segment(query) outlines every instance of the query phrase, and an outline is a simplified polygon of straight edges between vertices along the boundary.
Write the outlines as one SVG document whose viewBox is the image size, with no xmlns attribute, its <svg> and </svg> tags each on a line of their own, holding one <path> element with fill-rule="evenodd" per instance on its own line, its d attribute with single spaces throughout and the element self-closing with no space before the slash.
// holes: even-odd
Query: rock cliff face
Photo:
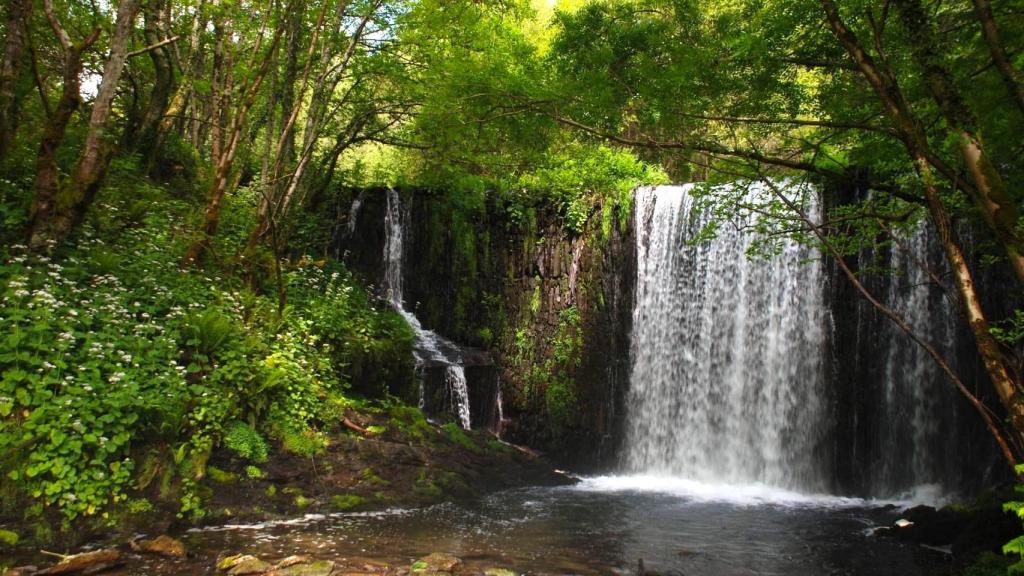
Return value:
<svg viewBox="0 0 1024 576">
<path fill-rule="evenodd" d="M 827 373 L 834 438 L 827 444 L 834 493 L 893 497 L 930 483 L 967 494 L 1010 479 L 1007 466 L 977 413 L 925 354 L 858 293 L 833 260 L 827 259 L 829 274 L 825 292 L 833 323 L 829 332 L 830 365 Z M 940 351 L 960 377 L 993 411 L 1002 412 L 977 353 L 972 335 L 943 290 L 934 287 L 918 264 L 924 262 L 939 277 L 948 277 L 943 255 L 928 226 L 921 226 L 913 237 L 894 244 L 888 237 L 880 237 L 876 246 L 846 260 L 874 295 L 909 321 L 915 330 Z M 994 318 L 1003 318 L 1013 310 L 1013 281 L 998 267 L 984 266 L 976 259 L 970 263 L 985 300 L 985 310 Z M 834 205 L 862 198 L 867 192 L 852 186 L 826 188 L 826 202 Z M 964 226 L 960 231 L 961 241 L 976 255 L 980 239 Z"/>
<path fill-rule="evenodd" d="M 427 327 L 459 343 L 488 351 L 494 365 L 490 373 L 481 365 L 468 373 L 474 425 L 501 427 L 503 437 L 551 453 L 558 461 L 583 468 L 609 464 L 615 455 L 623 411 L 622 405 L 629 372 L 629 334 L 635 269 L 629 218 L 615 218 L 616 226 L 601 228 L 599 213 L 595 213 L 581 234 L 573 235 L 560 227 L 555 213 L 537 210 L 526 224 L 513 221 L 503 206 L 491 202 L 468 208 L 448 191 L 402 191 L 405 213 L 403 280 L 407 307 Z M 385 191 L 365 190 L 358 193 L 360 200 L 354 226 L 339 222 L 338 254 L 371 284 L 379 285 L 383 269 Z M 499 384 L 503 421 L 499 421 L 497 401 L 491 402 L 494 378 Z M 425 382 L 437 379 L 427 372 Z"/>
<path fill-rule="evenodd" d="M 625 403 L 632 354 L 630 340 L 636 274 L 635 225 L 631 214 L 615 214 L 611 228 L 595 212 L 579 235 L 565 230 L 554 209 L 515 215 L 492 199 L 473 202 L 448 191 L 406 190 L 401 193 L 405 214 L 403 269 L 405 305 L 427 327 L 463 346 L 482 351 L 467 370 L 473 427 L 500 428 L 503 438 L 547 452 L 555 461 L 582 471 L 614 466 L 624 434 Z M 829 407 L 829 424 L 815 454 L 834 493 L 890 497 L 930 482 L 967 493 L 1006 479 L 1006 468 L 976 413 L 913 344 L 857 293 L 835 265 L 827 260 L 824 298 L 830 315 L 824 345 L 828 349 L 823 402 Z M 848 260 L 873 292 L 912 320 L 952 361 L 966 382 L 997 410 L 970 335 L 941 291 L 929 286 L 911 257 L 881 237 L 877 247 Z M 371 285 L 380 285 L 383 269 L 385 190 L 362 190 L 355 225 L 339 222 L 338 254 Z M 987 298 L 986 307 L 994 317 L 1005 317 L 1014 307 L 1014 283 L 997 269 L 974 264 Z M 924 229 L 909 241 L 941 276 L 943 258 Z M 428 406 L 444 405 L 443 375 L 421 370 Z M 825 201 L 831 206 L 860 196 L 863 190 L 826 188 Z M 898 270 L 894 275 L 874 272 L 886 268 Z"/>
</svg>

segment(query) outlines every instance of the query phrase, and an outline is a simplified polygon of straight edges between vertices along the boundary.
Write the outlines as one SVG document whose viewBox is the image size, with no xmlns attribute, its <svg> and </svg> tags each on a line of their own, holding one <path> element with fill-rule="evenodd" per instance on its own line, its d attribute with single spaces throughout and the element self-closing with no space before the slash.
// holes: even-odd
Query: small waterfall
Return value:
<svg viewBox="0 0 1024 576">
<path fill-rule="evenodd" d="M 638 189 L 636 193 L 637 279 L 633 321 L 632 364 L 627 409 L 625 464 L 631 472 L 679 476 L 706 482 L 746 483 L 755 482 L 802 490 L 822 490 L 825 482 L 815 455 L 824 424 L 823 390 L 827 320 L 822 266 L 816 253 L 793 242 L 784 246 L 782 253 L 770 260 L 748 259 L 744 253 L 756 236 L 747 230 L 754 224 L 753 216 L 722 225 L 713 240 L 691 243 L 710 220 L 710 214 L 694 208 L 690 185 Z M 748 194 L 767 193 L 754 185 Z"/>
<path fill-rule="evenodd" d="M 504 415 L 503 402 L 500 385 L 498 385 L 496 393 L 496 410 L 497 414 L 493 431 L 498 438 L 501 438 L 503 431 L 505 422 Z"/>
<path fill-rule="evenodd" d="M 345 227 L 336 226 L 332 232 L 331 241 L 332 250 L 335 258 L 342 259 L 343 256 L 341 250 L 342 244 L 351 240 L 355 237 L 359 214 L 364 200 L 365 191 L 360 191 L 351 203 L 345 223 Z"/>
<path fill-rule="evenodd" d="M 875 439 L 880 461 L 873 463 L 870 478 L 873 493 L 897 494 L 924 484 L 957 484 L 949 468 L 948 451 L 956 449 L 949 428 L 957 422 L 956 393 L 939 368 L 924 351 L 891 322 L 885 322 L 870 334 L 863 335 L 876 341 L 881 355 L 879 407 L 881 413 Z M 956 349 L 959 320 L 956 307 L 929 276 L 929 270 L 940 277 L 945 275 L 946 267 L 931 226 L 924 221 L 910 237 L 901 237 L 888 249 L 888 265 L 892 274 L 876 280 L 877 290 L 888 306 L 900 314 L 918 334 L 923 335 L 956 368 Z M 871 265 L 869 254 L 862 256 L 861 266 Z"/>
<path fill-rule="evenodd" d="M 421 374 L 420 408 L 424 409 L 426 404 L 422 372 L 428 366 L 444 366 L 446 392 L 461 426 L 468 430 L 471 426 L 468 387 L 462 362 L 462 353 L 459 346 L 430 330 L 424 329 L 416 316 L 404 308 L 403 279 L 403 233 L 405 216 L 398 192 L 388 188 L 385 221 L 384 264 L 384 290 L 389 303 L 407 322 L 415 333 L 414 353 L 418 370 Z"/>
<path fill-rule="evenodd" d="M 464 367 L 457 364 L 446 366 L 444 379 L 446 388 L 445 395 L 449 400 L 453 409 L 457 413 L 460 425 L 465 429 L 469 429 L 471 425 L 470 418 L 469 400 L 468 387 Z"/>
</svg>

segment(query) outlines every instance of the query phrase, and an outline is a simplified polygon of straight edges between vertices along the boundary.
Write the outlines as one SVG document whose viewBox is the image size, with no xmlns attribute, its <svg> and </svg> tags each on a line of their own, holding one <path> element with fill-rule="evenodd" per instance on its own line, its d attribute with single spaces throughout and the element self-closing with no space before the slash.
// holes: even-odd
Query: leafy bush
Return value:
<svg viewBox="0 0 1024 576">
<path fill-rule="evenodd" d="M 412 334 L 404 322 L 386 307 L 377 307 L 363 288 L 339 265 L 327 272 L 307 259 L 287 272 L 290 305 L 279 318 L 274 298 L 245 289 L 241 278 L 218 270 L 214 261 L 207 269 L 181 272 L 178 261 L 187 244 L 188 205 L 133 174 L 129 164 L 112 166 L 111 184 L 101 192 L 73 247 L 62 247 L 51 257 L 25 255 L 23 245 L 0 246 L 0 479 L 5 510 L 59 511 L 67 523 L 79 517 L 106 513 L 110 505 L 128 501 L 133 485 L 145 487 L 163 470 L 171 473 L 161 481 L 163 492 L 180 497 L 182 515 L 202 516 L 204 491 L 200 484 L 212 451 L 222 443 L 252 463 L 266 460 L 269 450 L 265 437 L 280 438 L 289 450 L 311 455 L 323 447 L 320 431 L 337 424 L 354 364 L 369 373 L 373 366 L 411 364 Z M 148 211 L 134 210 L 140 197 L 151 203 Z"/>
<path fill-rule="evenodd" d="M 263 437 L 251 426 L 242 422 L 234 422 L 227 429 L 223 441 L 225 447 L 233 451 L 240 457 L 248 461 L 258 463 L 266 462 L 269 454 L 269 447 Z"/>
<path fill-rule="evenodd" d="M 574 142 L 548 156 L 544 165 L 520 177 L 519 186 L 531 191 L 531 195 L 548 198 L 560 208 L 567 229 L 577 234 L 581 233 L 595 208 L 602 208 L 602 225 L 606 237 L 611 231 L 613 207 L 619 207 L 620 226 L 626 226 L 631 204 L 633 191 L 637 186 L 662 184 L 668 181 L 667 175 L 660 169 L 644 163 L 630 152 L 601 145 L 587 145 Z"/>
</svg>

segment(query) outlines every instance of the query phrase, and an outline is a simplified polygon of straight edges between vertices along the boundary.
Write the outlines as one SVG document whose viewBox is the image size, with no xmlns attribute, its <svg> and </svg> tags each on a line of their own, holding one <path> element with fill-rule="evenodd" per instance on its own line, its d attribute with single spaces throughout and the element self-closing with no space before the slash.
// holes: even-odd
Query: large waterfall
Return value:
<svg viewBox="0 0 1024 576">
<path fill-rule="evenodd" d="M 388 300 L 392 306 L 408 323 L 415 333 L 416 339 L 414 346 L 417 367 L 421 369 L 431 366 L 444 368 L 445 399 L 463 428 L 469 429 L 471 425 L 469 391 L 460 347 L 432 331 L 424 328 L 414 314 L 404 308 L 403 279 L 403 233 L 405 217 L 399 193 L 390 188 L 387 192 L 387 207 L 385 215 L 384 269 L 384 287 Z M 424 395 L 421 381 L 420 407 L 424 409 Z"/>
<path fill-rule="evenodd" d="M 825 360 L 823 345 L 827 322 L 822 267 L 816 254 L 795 244 L 786 245 L 780 255 L 770 260 L 748 259 L 745 253 L 754 237 L 746 231 L 752 221 L 737 221 L 721 227 L 714 240 L 690 243 L 708 223 L 707 212 L 694 209 L 690 186 L 664 186 L 636 191 L 637 279 L 633 326 L 633 353 L 625 459 L 632 472 L 680 476 L 707 482 L 744 483 L 759 482 L 787 488 L 820 489 L 824 480 L 814 457 L 825 411 L 821 401 Z"/>
<path fill-rule="evenodd" d="M 722 484 L 761 484 L 804 492 L 833 491 L 886 498 L 943 493 L 986 482 L 964 470 L 987 470 L 999 460 L 978 419 L 925 352 L 855 292 L 826 259 L 812 249 L 788 242 L 773 258 L 748 258 L 745 253 L 756 240 L 755 216 L 736 215 L 718 227 L 712 240 L 700 236 L 712 216 L 695 201 L 692 185 L 638 189 L 635 196 L 637 270 L 632 333 L 632 360 L 623 463 L 629 472 Z M 885 304 L 899 313 L 967 379 L 980 377 L 970 371 L 977 362 L 953 303 L 934 280 L 947 276 L 944 260 L 927 222 L 912 233 L 880 238 L 879 246 L 847 260 L 861 271 L 861 281 Z M 745 191 L 751 204 L 767 191 L 756 185 Z M 812 212 L 819 211 L 820 199 L 803 197 Z M 795 196 L 816 196 L 797 189 L 789 188 Z"/>
</svg>

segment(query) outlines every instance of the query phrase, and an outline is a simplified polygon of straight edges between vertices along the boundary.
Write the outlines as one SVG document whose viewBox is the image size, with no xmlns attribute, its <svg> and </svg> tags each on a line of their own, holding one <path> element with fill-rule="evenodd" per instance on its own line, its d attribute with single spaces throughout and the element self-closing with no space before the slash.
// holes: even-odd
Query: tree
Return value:
<svg viewBox="0 0 1024 576">
<path fill-rule="evenodd" d="M 0 64 L 0 158 L 4 157 L 16 130 L 22 94 L 18 87 L 23 73 L 24 54 L 27 43 L 28 24 L 33 10 L 33 0 L 13 0 L 6 3 L 5 39 L 3 60 Z"/>
<path fill-rule="evenodd" d="M 252 55 L 241 63 L 242 82 L 236 87 L 231 81 L 235 55 L 243 52 L 227 29 L 228 21 L 222 14 L 214 17 L 215 42 L 214 67 L 211 149 L 213 172 L 207 192 L 203 221 L 183 260 L 184 265 L 192 265 L 200 261 L 210 249 L 210 244 L 217 230 L 224 198 L 230 187 L 234 176 L 234 164 L 248 119 L 272 59 L 267 56 L 275 51 L 283 31 L 281 19 L 276 10 L 268 10 L 264 15 L 265 21 L 260 27 L 255 38 L 245 51 Z M 266 34 L 272 26 L 273 33 L 268 39 Z"/>
<path fill-rule="evenodd" d="M 63 240 L 81 219 L 100 185 L 113 150 L 105 141 L 106 129 L 116 91 L 128 54 L 128 42 L 140 0 L 121 0 L 118 5 L 114 32 L 111 38 L 109 54 L 104 64 L 103 73 L 92 108 L 85 140 L 81 150 L 72 181 L 62 191 L 57 183 L 55 153 L 60 144 L 72 112 L 78 107 L 82 52 L 98 38 L 99 27 L 80 44 L 73 44 L 67 32 L 55 14 L 51 0 L 44 0 L 46 14 L 64 50 L 65 64 L 64 93 L 53 116 L 52 131 L 49 126 L 40 153 L 36 195 L 29 233 L 30 245 L 38 250 L 51 242 Z"/>
<path fill-rule="evenodd" d="M 971 219 L 987 229 L 1003 263 L 1022 280 L 1019 198 L 1010 193 L 1023 178 L 1018 133 L 1024 124 L 1019 105 L 1019 73 L 1005 55 L 1018 49 L 1023 30 L 984 2 L 975 2 L 974 11 L 944 4 L 924 6 L 919 0 L 844 3 L 842 11 L 830 0 L 722 5 L 709 2 L 679 3 L 653 0 L 623 3 L 594 3 L 574 13 L 557 14 L 557 30 L 549 60 L 561 78 L 549 81 L 563 91 L 555 102 L 533 101 L 535 109 L 578 131 L 643 151 L 650 158 L 682 157 L 678 178 L 707 169 L 725 179 L 779 177 L 800 172 L 838 181 L 858 179 L 899 208 L 880 215 L 877 200 L 844 207 L 844 213 L 798 227 L 793 233 L 825 232 L 839 259 L 857 249 L 857 241 L 840 239 L 852 221 L 865 239 L 880 234 L 884 218 L 925 209 L 939 233 L 961 308 L 995 391 L 1008 417 L 1006 458 L 1013 463 L 1024 455 L 1024 403 L 1011 352 L 994 338 L 970 264 L 952 229 L 952 220 Z M 781 228 L 795 213 L 784 205 L 762 211 Z"/>
</svg>

